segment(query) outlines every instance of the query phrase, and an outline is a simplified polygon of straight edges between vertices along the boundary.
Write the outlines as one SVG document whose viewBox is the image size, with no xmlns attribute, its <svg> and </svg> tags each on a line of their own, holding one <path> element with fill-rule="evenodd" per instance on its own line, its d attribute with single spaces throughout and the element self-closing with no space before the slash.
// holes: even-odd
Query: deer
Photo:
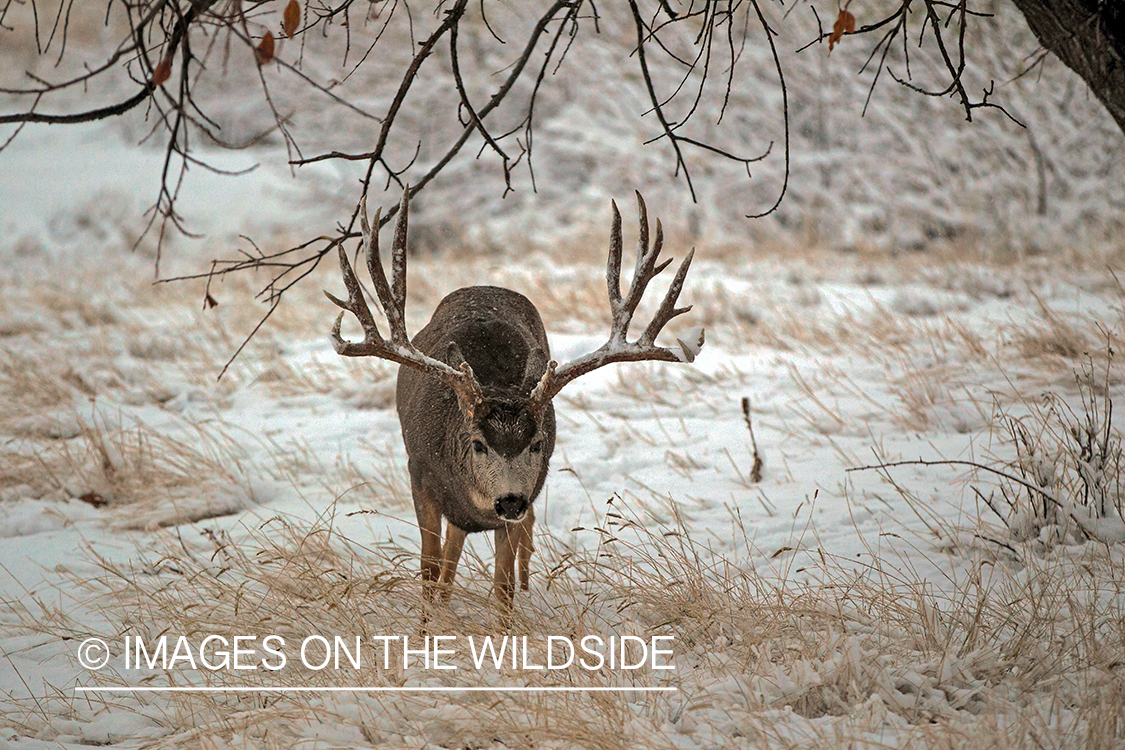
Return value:
<svg viewBox="0 0 1125 750">
<path fill-rule="evenodd" d="M 571 381 L 610 363 L 636 361 L 692 362 L 703 343 L 703 329 L 694 329 L 689 341 L 677 340 L 678 348 L 659 347 L 654 341 L 668 322 L 692 309 L 676 305 L 695 250 L 685 256 L 653 318 L 634 342 L 627 339 L 633 316 L 650 281 L 673 261 L 657 262 L 665 240 L 659 219 L 651 246 L 647 209 L 641 194 L 636 192 L 639 230 L 635 268 L 627 293 L 621 291 L 622 238 L 620 213 L 614 201 L 606 277 L 612 323 L 608 340 L 599 348 L 560 366 L 551 357 L 544 325 L 536 306 L 521 293 L 495 286 L 470 286 L 453 291 L 440 301 L 427 324 L 411 339 L 405 325 L 408 217 L 410 190 L 405 188 L 400 202 L 392 240 L 390 282 L 385 274 L 379 248 L 380 210 L 369 224 L 365 196 L 360 201 L 361 246 L 371 280 L 390 333 L 382 336 L 343 245 L 338 247 L 340 269 L 348 296 L 346 301 L 324 292 L 341 310 L 331 330 L 331 341 L 339 356 L 374 357 L 400 364 L 396 386 L 397 410 L 406 451 L 412 498 L 421 535 L 421 575 L 427 600 L 447 602 L 467 534 L 494 530 L 493 594 L 504 616 L 511 618 L 517 560 L 521 591 L 529 588 L 530 561 L 533 551 L 534 502 L 544 485 L 557 436 L 553 398 Z M 357 343 L 341 337 L 341 323 L 350 312 L 362 326 L 364 339 Z"/>
</svg>

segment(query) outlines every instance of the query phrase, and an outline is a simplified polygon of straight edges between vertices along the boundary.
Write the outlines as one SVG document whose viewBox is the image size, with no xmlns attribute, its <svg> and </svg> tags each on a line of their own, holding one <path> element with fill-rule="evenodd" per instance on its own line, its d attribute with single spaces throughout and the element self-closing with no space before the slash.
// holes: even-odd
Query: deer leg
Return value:
<svg viewBox="0 0 1125 750">
<path fill-rule="evenodd" d="M 421 534 L 421 570 L 424 594 L 428 601 L 433 601 L 434 593 L 434 585 L 440 578 L 442 554 L 441 533 L 441 511 L 434 497 L 416 482 L 413 488 L 413 495 L 418 523 Z"/>
<path fill-rule="evenodd" d="M 441 551 L 442 562 L 439 580 L 441 587 L 439 593 L 440 600 L 444 603 L 448 603 L 459 560 L 467 534 L 468 533 L 451 522 L 447 522 L 445 541 Z"/>
<path fill-rule="evenodd" d="M 520 534 L 517 545 L 517 553 L 520 589 L 524 591 L 528 590 L 529 586 L 530 559 L 534 550 L 532 537 L 534 521 L 535 519 L 533 509 L 529 507 L 526 516 L 519 525 Z"/>
<path fill-rule="evenodd" d="M 495 556 L 494 585 L 493 590 L 501 611 L 501 618 L 506 623 L 510 622 L 514 592 L 514 572 L 515 552 L 521 532 L 519 527 L 507 524 L 495 531 Z"/>
</svg>

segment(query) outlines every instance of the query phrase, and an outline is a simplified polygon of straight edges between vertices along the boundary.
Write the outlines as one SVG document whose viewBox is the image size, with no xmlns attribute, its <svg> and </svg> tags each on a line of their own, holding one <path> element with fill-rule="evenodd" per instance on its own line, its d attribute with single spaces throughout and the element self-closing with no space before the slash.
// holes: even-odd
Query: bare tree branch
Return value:
<svg viewBox="0 0 1125 750">
<path fill-rule="evenodd" d="M 176 278 L 211 280 L 256 269 L 270 275 L 256 295 L 269 307 L 252 336 L 270 316 L 290 289 L 314 271 L 322 259 L 359 237 L 360 202 L 371 194 L 376 176 L 401 188 L 408 181 L 411 199 L 443 176 L 468 145 L 496 155 L 503 196 L 521 185 L 514 176 L 526 174 L 535 191 L 535 126 L 544 88 L 561 71 L 570 51 L 601 31 L 601 9 L 591 0 L 555 0 L 527 11 L 529 3 L 495 8 L 480 0 L 442 0 L 429 18 L 412 12 L 410 0 L 302 0 L 299 27 L 284 30 L 301 39 L 295 54 L 264 53 L 265 36 L 278 16 L 277 4 L 261 0 L 109 0 L 107 10 L 123 14 L 129 29 L 107 55 L 53 83 L 28 72 L 29 84 L 0 89 L 20 103 L 20 111 L 0 113 L 0 123 L 18 126 L 0 145 L 0 152 L 29 124 L 72 124 L 116 117 L 146 105 L 151 138 L 163 143 L 164 158 L 158 196 L 148 215 L 148 229 L 158 235 L 157 264 L 166 234 L 189 231 L 175 208 L 188 166 L 202 165 L 195 148 L 199 138 L 225 148 L 240 148 L 275 133 L 284 144 L 292 168 L 331 160 L 364 162 L 350 217 L 333 230 L 275 252 L 242 252 L 233 259 L 214 261 L 206 272 Z M 727 117 L 741 59 L 755 29 L 762 29 L 780 86 L 783 178 L 775 200 L 763 212 L 741 207 L 748 219 L 776 212 L 789 190 L 791 157 L 790 107 L 786 76 L 770 11 L 757 0 L 630 0 L 614 10 L 632 38 L 631 54 L 618 63 L 640 81 L 645 104 L 638 116 L 656 120 L 644 142 L 659 148 L 694 202 L 699 196 L 693 172 L 717 161 L 739 163 L 751 180 L 751 165 L 776 156 L 773 141 L 762 141 L 755 156 L 743 156 L 749 137 L 734 130 Z M 970 121 L 978 108 L 995 108 L 990 87 L 978 100 L 970 97 L 966 35 L 968 24 L 987 17 L 962 0 L 896 0 L 884 15 L 846 33 L 846 37 L 870 34 L 875 41 L 862 70 L 875 67 L 865 111 L 884 68 L 897 58 L 897 41 L 903 41 L 904 78 L 888 72 L 895 81 L 926 96 L 954 96 Z M 277 74 L 372 123 L 363 152 L 338 151 L 330 141 L 308 156 L 291 122 L 301 106 L 286 109 Z M 261 110 L 272 118 L 248 137 L 231 137 L 200 92 L 205 71 L 227 65 L 234 49 L 255 61 Z M 378 110 L 342 92 L 340 85 L 397 39 L 407 51 Z M 435 81 L 447 90 L 459 122 L 438 140 L 423 141 L 407 124 Z M 61 0 L 52 18 L 40 18 L 38 5 L 31 3 L 36 48 L 60 61 L 70 43 L 74 0 Z M 121 76 L 138 90 L 115 103 L 69 112 L 45 113 L 62 94 L 101 81 L 120 83 Z M 304 58 L 307 34 L 328 35 L 330 28 L 343 35 L 340 80 L 318 76 Z M 921 85 L 912 79 L 906 40 L 914 31 L 939 61 L 939 84 Z M 501 70 L 480 71 L 480 58 L 465 54 L 479 33 L 491 46 L 512 44 L 516 52 Z M 500 82 L 486 102 L 479 93 L 480 72 L 495 75 Z M 826 39 L 840 41 L 820 25 L 816 36 L 803 49 Z M 399 210 L 397 201 L 383 210 L 380 223 L 391 221 Z M 0 3 L 0 27 L 7 31 L 9 3 Z M 366 39 L 352 28 L 370 25 Z M 394 36 L 405 26 L 410 35 Z"/>
</svg>

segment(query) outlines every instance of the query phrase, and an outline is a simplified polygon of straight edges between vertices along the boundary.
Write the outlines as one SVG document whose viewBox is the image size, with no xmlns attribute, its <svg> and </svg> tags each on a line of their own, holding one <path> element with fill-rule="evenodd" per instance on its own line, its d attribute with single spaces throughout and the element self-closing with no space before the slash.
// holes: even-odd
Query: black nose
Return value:
<svg viewBox="0 0 1125 750">
<path fill-rule="evenodd" d="M 522 518 L 528 506 L 526 498 L 520 495 L 512 494 L 500 497 L 495 503 L 495 511 L 498 516 L 507 520 L 518 520 Z"/>
</svg>

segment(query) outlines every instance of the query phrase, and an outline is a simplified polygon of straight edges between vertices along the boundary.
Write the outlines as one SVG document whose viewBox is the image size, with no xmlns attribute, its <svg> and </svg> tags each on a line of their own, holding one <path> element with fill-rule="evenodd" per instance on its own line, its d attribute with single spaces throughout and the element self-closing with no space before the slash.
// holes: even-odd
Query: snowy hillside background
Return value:
<svg viewBox="0 0 1125 750">
<path fill-rule="evenodd" d="M 979 110 L 971 124 L 953 101 L 913 95 L 886 79 L 861 118 L 871 74 L 856 75 L 869 47 L 849 39 L 793 54 L 816 30 L 807 5 L 774 9 L 792 109 L 793 164 L 788 196 L 776 215 L 752 222 L 742 216 L 769 207 L 781 186 L 779 92 L 767 49 L 752 36 L 722 130 L 725 146 L 755 155 L 775 143 L 748 181 L 741 165 L 693 161 L 694 203 L 641 113 L 647 106 L 627 58 L 632 28 L 603 7 L 599 34 L 584 33 L 540 97 L 534 148 L 536 192 L 522 169 L 504 198 L 496 161 L 469 148 L 415 203 L 408 328 L 416 332 L 443 294 L 468 283 L 502 283 L 533 298 L 544 315 L 555 359 L 566 360 L 597 347 L 606 335 L 604 256 L 612 199 L 625 213 L 626 243 L 634 233 L 632 191 L 639 188 L 668 231 L 668 247 L 678 257 L 695 246 L 686 325 L 705 325 L 709 342 L 694 366 L 636 365 L 602 369 L 573 383 L 558 399 L 559 442 L 540 508 L 532 591 L 517 596 L 516 633 L 676 636 L 673 673 L 480 673 L 467 668 L 446 675 L 399 665 L 344 673 L 84 670 L 75 650 L 93 636 L 117 645 L 125 635 L 419 633 L 418 544 L 395 409 L 393 367 L 340 359 L 325 338 L 335 312 L 319 290 L 340 292 L 338 272 L 322 267 L 289 297 L 220 381 L 217 373 L 265 311 L 252 297 L 266 278 L 232 278 L 211 288 L 220 306 L 204 311 L 201 284 L 153 285 L 155 242 L 142 214 L 156 197 L 162 153 L 143 115 L 70 129 L 28 126 L 0 153 L 0 741 L 17 747 L 1121 747 L 1125 744 L 1125 569 L 1119 444 L 1125 139 L 1083 86 L 1055 60 L 1015 77 L 1036 58 L 1020 16 L 1002 2 L 969 44 L 977 90 L 996 80 L 994 99 L 1029 128 Z M 190 169 L 180 202 L 189 226 L 201 238 L 170 237 L 161 274 L 203 272 L 214 257 L 234 257 L 250 237 L 264 251 L 323 235 L 351 214 L 358 171 L 320 164 L 291 171 L 274 135 L 235 153 L 200 144 L 199 155 L 237 178 Z M 267 70 L 304 155 L 365 149 L 373 124 Z M 75 686 L 676 687 L 676 693 L 75 693 Z M 199 91 L 225 135 L 249 141 L 271 121 L 252 65 L 220 65 Z M 433 631 L 461 636 L 496 632 L 489 601 L 491 538 L 472 536 L 450 609 L 436 613 Z M 23 69 L 53 76 L 114 36 L 96 22 L 75 26 L 60 70 L 15 32 L 0 31 L 5 87 L 20 82 Z M 404 130 L 422 139 L 419 164 L 438 158 L 437 142 L 458 129 L 447 90 L 420 84 Z M 359 107 L 378 114 L 396 80 L 387 73 L 403 60 L 374 56 L 340 87 Z M 484 27 L 464 35 L 477 97 L 511 59 Z M 340 31 L 302 49 L 304 70 L 325 80 L 341 76 Z M 753 481 L 754 449 L 741 406 L 747 398 L 764 473 Z M 493 23 L 520 26 L 524 5 L 498 9 Z M 417 141 L 395 143 L 394 158 L 409 162 Z M 13 6 L 7 25 L 26 24 L 27 6 Z M 858 468 L 917 458 L 939 464 Z"/>
<path fill-rule="evenodd" d="M 662 210 L 663 221 L 691 244 L 781 243 L 842 248 L 912 250 L 950 244 L 988 254 L 1114 246 L 1121 232 L 1123 204 L 1112 188 L 1125 182 L 1122 135 L 1087 89 L 1059 61 L 1043 56 L 1018 12 L 1003 2 L 990 2 L 979 9 L 995 15 L 970 26 L 966 86 L 976 100 L 985 88 L 1022 127 L 996 109 L 975 110 L 972 124 L 955 100 L 914 95 L 889 77 L 907 73 L 897 44 L 868 103 L 875 65 L 863 66 L 871 50 L 866 38 L 846 39 L 830 55 L 823 43 L 795 53 L 815 37 L 816 24 L 808 3 L 770 8 L 790 94 L 792 172 L 786 200 L 776 214 L 755 222 L 742 217 L 768 209 L 780 191 L 784 169 L 781 93 L 768 48 L 751 27 L 722 122 L 717 121 L 723 87 L 708 88 L 689 133 L 747 158 L 769 152 L 747 179 L 744 165 L 687 151 L 699 200 L 689 201 L 670 149 L 662 142 L 642 145 L 659 133 L 630 54 L 634 34 L 628 14 L 602 9 L 597 33 L 583 26 L 563 64 L 538 91 L 532 159 L 536 191 L 525 159 L 513 170 L 513 192 L 505 197 L 499 161 L 492 152 L 468 146 L 419 199 L 414 212 L 421 246 L 519 250 L 525 243 L 584 238 L 609 200 L 640 187 Z M 291 233 L 293 211 L 318 233 L 326 233 L 355 207 L 362 164 L 334 161 L 289 169 L 287 159 L 368 150 L 375 122 L 396 86 L 411 38 L 405 23 L 392 22 L 375 54 L 356 69 L 359 55 L 383 27 L 382 4 L 372 4 L 368 21 L 279 44 L 278 53 L 316 81 L 339 81 L 332 93 L 355 106 L 345 107 L 281 69 L 264 71 L 274 105 L 291 123 L 288 150 L 264 98 L 255 65 L 217 52 L 195 95 L 230 144 L 254 144 L 249 150 L 219 153 L 203 138 L 194 142 L 204 162 L 229 171 L 262 165 L 250 175 L 222 181 L 199 166 L 191 169 L 185 191 L 189 229 L 211 233 L 200 252 L 208 260 L 227 248 L 214 244 L 248 227 Z M 153 113 L 136 112 L 120 120 L 61 133 L 54 128 L 27 128 L 6 151 L 5 181 L 67 174 L 69 180 L 37 190 L 55 209 L 76 210 L 56 203 L 77 177 L 85 189 L 107 186 L 124 219 L 149 207 L 157 193 L 128 188 L 137 172 L 152 181 L 159 173 L 161 140 L 151 136 L 126 162 L 101 160 L 81 143 L 140 143 L 155 125 Z M 448 83 L 448 51 L 439 49 L 422 72 L 402 113 L 403 131 L 393 131 L 388 160 L 396 169 L 416 161 L 406 180 L 425 172 L 460 128 Z M 6 86 L 26 86 L 25 68 L 59 79 L 76 69 L 83 51 L 118 38 L 119 23 L 102 30 L 98 13 L 70 33 L 68 53 L 56 68 L 54 55 L 37 56 L 29 34 L 6 33 Z M 471 14 L 460 39 L 471 99 L 486 101 L 517 51 L 496 42 L 484 24 Z M 512 99 L 492 115 L 490 127 L 500 134 L 523 117 L 533 77 L 523 76 Z M 493 27 L 510 30 L 513 41 L 534 18 L 535 6 L 500 4 L 489 15 Z M 910 79 L 923 87 L 941 83 L 934 60 L 911 42 Z M 134 92 L 134 84 L 122 75 L 84 100 L 90 107 Z M 18 195 L 0 215 L 9 224 L 30 218 Z M 661 91 L 680 83 L 672 68 L 653 64 Z M 7 22 L 25 29 L 27 8 L 14 7 Z M 41 171 L 19 163 L 20 156 L 50 160 Z M 277 9 L 260 17 L 262 31 L 276 24 Z M 421 14 L 415 38 L 433 17 Z M 5 194 L 26 192 L 6 182 Z"/>
</svg>

